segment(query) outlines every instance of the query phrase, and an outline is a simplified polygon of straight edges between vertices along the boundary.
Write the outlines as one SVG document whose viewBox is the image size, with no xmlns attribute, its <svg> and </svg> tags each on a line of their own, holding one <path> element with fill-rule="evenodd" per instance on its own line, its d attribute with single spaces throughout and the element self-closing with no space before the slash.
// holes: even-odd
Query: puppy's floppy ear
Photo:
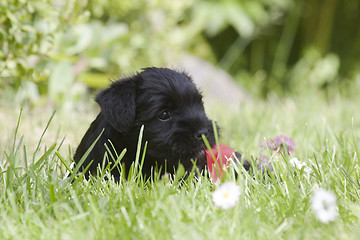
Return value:
<svg viewBox="0 0 360 240">
<path fill-rule="evenodd" d="M 134 77 L 120 80 L 113 82 L 110 87 L 104 90 L 97 95 L 96 101 L 99 105 L 104 116 L 106 121 L 113 127 L 118 131 L 123 133 L 128 131 L 132 124 L 135 118 L 136 108 L 136 84 L 137 78 L 135 75 Z"/>
</svg>

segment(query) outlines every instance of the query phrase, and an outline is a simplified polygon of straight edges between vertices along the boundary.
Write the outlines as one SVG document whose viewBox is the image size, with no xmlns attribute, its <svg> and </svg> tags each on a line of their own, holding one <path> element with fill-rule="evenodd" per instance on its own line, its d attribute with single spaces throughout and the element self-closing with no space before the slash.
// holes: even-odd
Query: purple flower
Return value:
<svg viewBox="0 0 360 240">
<path fill-rule="evenodd" d="M 265 140 L 261 141 L 261 147 L 263 148 L 267 148 L 268 146 L 271 150 L 276 151 L 282 151 L 284 154 L 286 149 L 287 152 L 289 156 L 293 150 L 294 152 L 294 148 L 295 144 L 293 140 L 283 135 L 279 135 L 281 136 L 278 136 L 274 139 Z"/>
</svg>

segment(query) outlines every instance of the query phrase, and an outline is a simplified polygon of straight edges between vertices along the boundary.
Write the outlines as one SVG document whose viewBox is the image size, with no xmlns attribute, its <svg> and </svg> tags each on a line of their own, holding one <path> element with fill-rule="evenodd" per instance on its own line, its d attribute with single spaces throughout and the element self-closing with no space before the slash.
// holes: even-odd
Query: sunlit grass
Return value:
<svg viewBox="0 0 360 240">
<path fill-rule="evenodd" d="M 359 202 L 360 198 L 359 167 L 360 112 L 355 101 L 336 99 L 329 103 L 315 97 L 282 100 L 274 99 L 248 103 L 237 110 L 209 109 L 209 115 L 214 117 L 222 127 L 221 141 L 243 153 L 246 158 L 256 162 L 261 155 L 269 157 L 272 161 L 273 172 L 266 176 L 256 171 L 251 175 L 240 169 L 237 180 L 229 173 L 224 180 L 236 182 L 241 191 L 237 206 L 224 210 L 213 205 L 212 194 L 217 187 L 206 177 L 183 179 L 181 168 L 176 177 L 155 175 L 152 179 L 143 179 L 139 174 L 142 160 L 142 151 L 138 155 L 137 162 L 128 178 L 121 176 L 118 183 L 104 179 L 111 178 L 107 171 L 113 166 L 104 164 L 98 175 L 86 182 L 74 167 L 70 172 L 70 159 L 84 132 L 75 129 L 85 129 L 92 120 L 83 121 L 85 114 L 95 116 L 96 110 L 90 113 L 73 111 L 72 125 L 64 124 L 67 115 L 59 111 L 52 117 L 52 110 L 29 116 L 30 110 L 25 109 L 19 118 L 20 109 L 5 109 L 9 118 L 20 119 L 19 124 L 15 121 L 2 130 L 1 144 L 0 167 L 0 239 L 357 239 L 360 234 L 359 220 L 360 216 Z M 313 194 L 319 187 L 335 193 L 338 213 L 334 221 L 326 224 L 318 220 L 311 207 Z M 290 156 L 277 153 L 260 147 L 261 141 L 281 134 L 291 137 L 295 143 L 295 150 Z M 295 157 L 312 170 L 307 172 L 292 165 L 290 160 Z M 121 152 L 118 156 L 109 156 L 121 162 Z M 29 121 L 36 124 L 30 128 Z M 22 124 L 29 127 L 21 128 Z"/>
</svg>

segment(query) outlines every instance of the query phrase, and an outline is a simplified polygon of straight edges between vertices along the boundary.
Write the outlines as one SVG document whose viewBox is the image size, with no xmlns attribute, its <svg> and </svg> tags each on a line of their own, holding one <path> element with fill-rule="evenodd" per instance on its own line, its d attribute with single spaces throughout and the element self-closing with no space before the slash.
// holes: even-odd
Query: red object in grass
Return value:
<svg viewBox="0 0 360 240">
<path fill-rule="evenodd" d="M 213 146 L 210 150 L 208 149 L 205 150 L 206 153 L 207 165 L 211 178 L 215 183 L 217 180 L 222 178 L 224 174 L 224 170 L 226 170 L 229 168 L 230 162 L 228 159 L 232 158 L 234 154 L 234 150 L 230 147 L 224 144 L 220 143 L 218 144 Z"/>
</svg>

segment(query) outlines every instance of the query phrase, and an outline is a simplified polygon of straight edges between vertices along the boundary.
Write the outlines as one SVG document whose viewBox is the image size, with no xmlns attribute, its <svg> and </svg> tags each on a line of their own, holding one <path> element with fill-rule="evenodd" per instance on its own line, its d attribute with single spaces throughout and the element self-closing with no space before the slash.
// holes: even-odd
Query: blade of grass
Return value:
<svg viewBox="0 0 360 240">
<path fill-rule="evenodd" d="M 140 129 L 138 140 L 137 149 L 135 160 L 135 170 L 139 170 L 138 169 L 140 158 L 140 154 L 142 142 L 144 127 L 144 125 L 142 125 Z"/>
<path fill-rule="evenodd" d="M 34 163 L 36 156 L 40 148 L 40 145 L 45 134 L 50 125 L 51 122 L 56 112 L 56 110 L 54 110 L 51 116 L 46 125 L 45 129 L 43 131 L 41 136 L 39 140 L 36 148 L 33 155 L 32 163 Z"/>
<path fill-rule="evenodd" d="M 15 147 L 16 145 L 16 141 L 18 130 L 20 125 L 20 121 L 23 110 L 23 108 L 21 108 L 20 111 L 16 126 L 15 130 L 13 143 L 12 146 L 12 154 L 14 154 Z"/>
<path fill-rule="evenodd" d="M 72 173 L 73 172 L 71 168 L 67 163 L 66 161 L 57 150 L 55 153 L 55 154 L 59 159 L 61 162 L 70 173 L 71 175 Z"/>
<path fill-rule="evenodd" d="M 71 182 L 75 179 L 76 175 L 80 168 L 83 164 L 85 161 L 87 157 L 90 153 L 102 135 L 104 131 L 104 128 L 96 139 L 92 144 L 81 158 L 77 164 L 76 163 L 75 167 L 72 172 L 69 178 L 70 183 Z M 88 168 L 89 168 L 91 163 L 87 166 L 87 168 L 82 172 L 85 173 Z"/>
</svg>

